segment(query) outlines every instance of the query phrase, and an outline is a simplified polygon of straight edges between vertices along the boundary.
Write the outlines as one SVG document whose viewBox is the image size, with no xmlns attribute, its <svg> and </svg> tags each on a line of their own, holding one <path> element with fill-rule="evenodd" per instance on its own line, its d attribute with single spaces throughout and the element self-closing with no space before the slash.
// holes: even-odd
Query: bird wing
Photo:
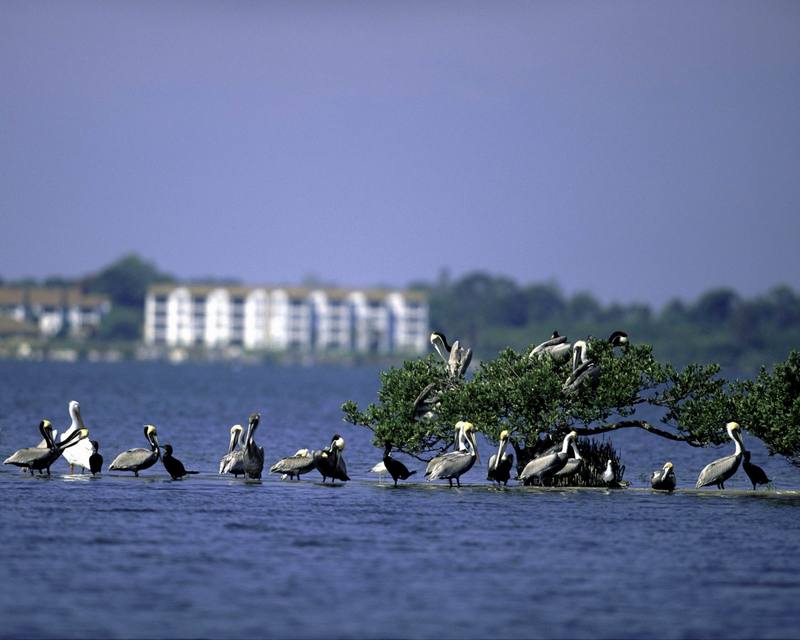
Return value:
<svg viewBox="0 0 800 640">
<path fill-rule="evenodd" d="M 582 464 L 582 460 L 577 458 L 571 458 L 566 461 L 564 467 L 555 473 L 553 477 L 568 477 L 575 474 L 578 470 Z"/>
<path fill-rule="evenodd" d="M 469 348 L 463 353 L 463 357 L 461 359 L 459 368 L 458 372 L 459 376 L 464 376 L 471 362 L 473 351 Z"/>
<path fill-rule="evenodd" d="M 723 482 L 733 475 L 738 468 L 741 457 L 740 455 L 733 454 L 714 461 L 705 466 L 701 472 L 696 483 L 696 488 L 700 488 L 706 486 Z"/>
<path fill-rule="evenodd" d="M 35 447 L 26 448 L 20 449 L 4 460 L 4 464 L 26 465 L 43 458 L 50 454 L 49 448 Z"/>
<path fill-rule="evenodd" d="M 388 473 L 387 467 L 383 461 L 381 461 L 373 466 L 370 470 L 370 472 L 380 474 L 384 474 Z"/>
<path fill-rule="evenodd" d="M 229 453 L 222 457 L 220 461 L 220 468 L 219 473 L 221 474 L 232 473 L 239 474 L 244 472 L 243 465 L 243 454 L 242 450 L 236 450 Z"/>
<path fill-rule="evenodd" d="M 472 457 L 469 453 L 463 452 L 454 452 L 441 456 L 438 460 L 435 458 L 430 462 L 436 462 L 428 475 L 430 480 L 441 479 L 446 479 L 457 474 L 469 464 Z"/>
<path fill-rule="evenodd" d="M 109 466 L 109 470 L 127 470 L 140 465 L 148 459 L 154 452 L 150 449 L 138 448 L 134 448 L 118 454 Z"/>
<path fill-rule="evenodd" d="M 535 458 L 529 462 L 527 464 L 520 475 L 520 479 L 524 480 L 533 476 L 537 476 L 547 471 L 557 463 L 558 453 L 551 453 Z"/>
<path fill-rule="evenodd" d="M 314 462 L 312 456 L 291 456 L 280 460 L 270 467 L 270 473 L 306 473 L 314 468 Z"/>
</svg>

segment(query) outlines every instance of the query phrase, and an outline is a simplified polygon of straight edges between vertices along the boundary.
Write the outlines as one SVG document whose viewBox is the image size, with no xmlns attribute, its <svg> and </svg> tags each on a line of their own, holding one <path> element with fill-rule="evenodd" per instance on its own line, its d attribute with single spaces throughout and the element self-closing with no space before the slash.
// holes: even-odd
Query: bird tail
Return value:
<svg viewBox="0 0 800 640">
<path fill-rule="evenodd" d="M 417 472 L 416 470 L 412 470 L 411 472 L 410 470 L 407 477 L 409 477 L 413 475 Z"/>
</svg>

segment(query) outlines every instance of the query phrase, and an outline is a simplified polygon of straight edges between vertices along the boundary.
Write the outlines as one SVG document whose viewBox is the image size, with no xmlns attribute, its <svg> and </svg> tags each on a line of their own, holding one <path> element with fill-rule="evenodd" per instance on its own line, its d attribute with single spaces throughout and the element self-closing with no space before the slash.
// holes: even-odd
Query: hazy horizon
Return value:
<svg viewBox="0 0 800 640">
<path fill-rule="evenodd" d="M 726 2 L 502 3 L 112 3 L 4 2 L 0 36 L 0 210 L 2 217 L 0 277 L 84 276 L 133 251 L 179 278 L 230 277 L 245 281 L 298 283 L 310 276 L 348 286 L 435 281 L 443 267 L 455 278 L 475 270 L 513 277 L 518 283 L 555 282 L 567 295 L 587 290 L 603 302 L 644 302 L 658 306 L 675 297 L 690 301 L 709 289 L 726 286 L 749 298 L 782 283 L 800 290 L 796 245 L 800 234 L 800 118 L 800 5 L 795 2 Z"/>
</svg>

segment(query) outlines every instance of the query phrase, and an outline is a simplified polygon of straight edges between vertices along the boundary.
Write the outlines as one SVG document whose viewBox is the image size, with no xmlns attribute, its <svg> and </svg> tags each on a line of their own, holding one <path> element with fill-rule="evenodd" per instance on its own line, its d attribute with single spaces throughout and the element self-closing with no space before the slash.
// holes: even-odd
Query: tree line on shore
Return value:
<svg viewBox="0 0 800 640">
<path fill-rule="evenodd" d="M 520 284 L 510 278 L 477 271 L 456 279 L 441 276 L 434 282 L 414 282 L 411 288 L 425 292 L 429 299 L 431 328 L 445 327 L 472 347 L 478 359 L 490 359 L 506 347 L 520 349 L 554 330 L 574 338 L 606 334 L 621 326 L 637 340 L 652 345 L 655 353 L 677 365 L 718 362 L 724 369 L 746 374 L 756 373 L 761 365 L 779 362 L 785 358 L 790 349 L 800 345 L 800 295 L 789 286 L 778 286 L 759 296 L 744 298 L 731 289 L 712 289 L 691 302 L 675 299 L 659 310 L 645 304 L 602 304 L 588 292 L 565 295 L 554 283 Z M 148 286 L 160 282 L 172 282 L 176 278 L 132 253 L 93 274 L 72 280 L 54 276 L 41 281 L 25 280 L 6 282 L 7 286 L 23 285 L 78 286 L 86 293 L 103 293 L 110 297 L 113 307 L 94 337 L 106 340 L 139 340 L 142 334 L 144 301 Z M 234 279 L 216 279 L 225 284 L 235 283 Z"/>
</svg>

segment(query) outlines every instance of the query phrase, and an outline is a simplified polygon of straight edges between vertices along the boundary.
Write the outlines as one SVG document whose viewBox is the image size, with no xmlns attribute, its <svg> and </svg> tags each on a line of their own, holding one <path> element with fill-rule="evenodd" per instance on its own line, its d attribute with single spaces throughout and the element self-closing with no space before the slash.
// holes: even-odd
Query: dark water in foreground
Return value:
<svg viewBox="0 0 800 640">
<path fill-rule="evenodd" d="M 340 423 L 339 405 L 343 399 L 370 400 L 378 387 L 375 369 L 234 368 L 223 366 L 0 364 L 0 456 L 39 441 L 34 426 L 43 416 L 66 428 L 68 399 L 76 399 L 107 463 L 122 449 L 143 445 L 142 423 L 158 424 L 160 443 L 171 442 L 178 457 L 202 474 L 172 483 L 159 463 L 138 479 L 122 475 L 68 476 L 65 462 L 56 462 L 54 478 L 32 478 L 10 467 L 0 467 L 0 636 L 5 637 L 386 637 L 472 638 L 477 637 L 797 637 L 800 626 L 800 473 L 778 457 L 767 458 L 759 444 L 746 437 L 756 460 L 775 480 L 773 492 L 745 493 L 746 477 L 732 479 L 729 492 L 690 490 L 701 466 L 731 449 L 697 450 L 638 432 L 613 435 L 634 486 L 645 487 L 645 473 L 672 459 L 682 490 L 668 496 L 647 491 L 492 489 L 485 482 L 485 463 L 464 477 L 470 486 L 452 490 L 418 481 L 396 490 L 371 478 L 368 469 L 381 458 L 365 431 Z M 301 447 L 320 448 L 338 430 L 347 440 L 345 454 L 353 481 L 345 486 L 322 486 L 316 473 L 295 484 L 267 476 L 262 484 L 218 478 L 215 467 L 227 444 L 227 428 L 254 410 L 263 413 L 259 439 L 270 462 Z"/>
</svg>

